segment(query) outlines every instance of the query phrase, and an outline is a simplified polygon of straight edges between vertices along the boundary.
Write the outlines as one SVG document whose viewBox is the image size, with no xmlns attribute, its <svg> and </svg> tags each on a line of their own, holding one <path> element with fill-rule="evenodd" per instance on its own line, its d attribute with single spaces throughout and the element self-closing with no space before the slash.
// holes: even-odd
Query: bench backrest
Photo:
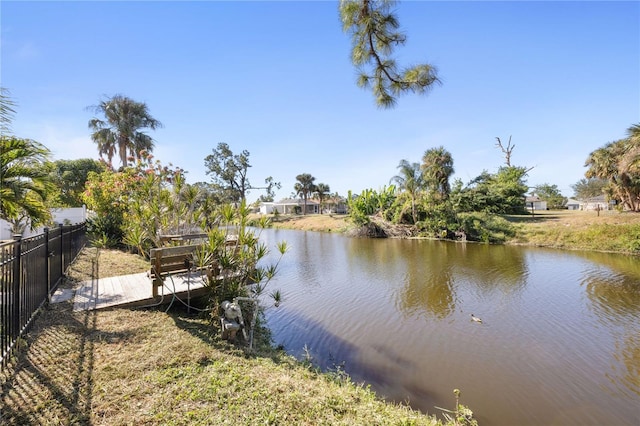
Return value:
<svg viewBox="0 0 640 426">
<path fill-rule="evenodd" d="M 191 262 L 192 268 L 193 254 L 202 245 L 186 245 L 180 246 L 156 248 L 150 250 L 150 259 L 151 265 L 150 276 L 153 281 L 153 297 L 158 296 L 158 289 L 162 284 L 162 278 L 167 274 L 177 272 L 187 272 L 189 264 L 186 262 Z"/>
</svg>

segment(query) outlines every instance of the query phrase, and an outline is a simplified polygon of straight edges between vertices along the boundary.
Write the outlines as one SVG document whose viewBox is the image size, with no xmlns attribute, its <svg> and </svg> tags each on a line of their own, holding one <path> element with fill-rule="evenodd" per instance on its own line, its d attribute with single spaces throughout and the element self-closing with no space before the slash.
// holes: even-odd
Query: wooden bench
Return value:
<svg viewBox="0 0 640 426">
<path fill-rule="evenodd" d="M 202 248 L 202 244 L 193 244 L 189 245 L 184 245 L 156 248 L 150 249 L 150 257 L 151 267 L 149 275 L 152 280 L 152 295 L 155 299 L 158 295 L 158 288 L 162 287 L 164 279 L 171 273 L 185 273 L 191 271 L 201 271 L 203 268 L 193 264 L 194 254 L 198 248 Z M 225 246 L 237 248 L 237 236 L 233 235 L 229 235 L 225 242 Z M 195 239 L 201 239 L 207 234 L 194 234 L 181 237 L 180 241 Z M 209 279 L 215 279 L 220 271 L 206 270 Z M 169 241 L 175 242 L 178 241 L 177 236 L 169 236 Z"/>
<path fill-rule="evenodd" d="M 202 245 L 185 245 L 179 246 L 156 248 L 150 250 L 150 257 L 151 267 L 149 275 L 152 280 L 152 295 L 154 298 L 158 296 L 158 288 L 162 287 L 164 278 L 171 273 L 187 273 L 185 272 L 200 270 L 198 266 L 193 264 L 193 256 L 195 252 Z"/>
</svg>

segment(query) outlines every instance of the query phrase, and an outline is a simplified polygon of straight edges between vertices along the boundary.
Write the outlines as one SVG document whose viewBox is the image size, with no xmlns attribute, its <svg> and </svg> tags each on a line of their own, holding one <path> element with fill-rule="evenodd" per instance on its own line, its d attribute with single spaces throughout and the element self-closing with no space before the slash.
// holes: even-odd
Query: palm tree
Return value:
<svg viewBox="0 0 640 426">
<path fill-rule="evenodd" d="M 303 214 L 306 214 L 307 206 L 307 200 L 310 194 L 312 194 L 315 190 L 315 185 L 314 183 L 315 179 L 312 175 L 307 173 L 303 173 L 296 176 L 297 183 L 294 185 L 294 189 L 297 195 L 302 197 L 304 202 L 304 207 Z"/>
<path fill-rule="evenodd" d="M 16 110 L 12 109 L 16 106 L 14 102 L 10 97 L 10 92 L 4 87 L 0 87 L 0 131 L 2 134 L 6 134 L 10 133 L 10 125 Z"/>
<path fill-rule="evenodd" d="M 620 161 L 619 171 L 622 173 L 628 173 L 635 174 L 637 178 L 640 170 L 640 123 L 637 124 L 633 125 L 627 129 L 626 149 Z"/>
<path fill-rule="evenodd" d="M 147 128 L 154 130 L 163 126 L 161 123 L 150 115 L 146 104 L 134 101 L 122 95 L 114 95 L 113 97 L 102 101 L 96 106 L 90 107 L 96 113 L 102 113 L 106 119 L 92 118 L 87 125 L 93 131 L 91 138 L 98 146 L 100 156 L 106 155 L 110 164 L 117 150 L 123 167 L 127 166 L 127 153 L 139 160 L 141 151 L 151 152 L 154 146 L 153 139 L 141 130 Z"/>
<path fill-rule="evenodd" d="M 632 211 L 640 211 L 640 171 L 638 166 L 640 156 L 639 141 L 636 135 L 636 126 L 632 126 L 628 132 L 630 136 L 628 138 L 608 143 L 603 147 L 591 152 L 584 165 L 589 168 L 585 173 L 586 178 L 598 178 L 608 181 L 606 191 L 609 196 L 620 201 Z"/>
<path fill-rule="evenodd" d="M 439 194 L 442 199 L 447 199 L 451 190 L 449 180 L 454 171 L 452 155 L 441 146 L 427 150 L 423 155 L 421 168 L 425 180 L 430 189 Z"/>
<path fill-rule="evenodd" d="M 417 219 L 416 206 L 416 199 L 423 186 L 423 177 L 419 163 L 411 163 L 406 160 L 401 160 L 397 168 L 400 170 L 399 174 L 391 178 L 391 183 L 395 183 L 398 187 L 398 189 L 405 191 L 409 194 L 411 201 L 413 223 L 416 223 Z"/>
<path fill-rule="evenodd" d="M 1 136 L 0 141 L 0 217 L 14 224 L 14 230 L 20 229 L 24 220 L 29 219 L 33 228 L 45 223 L 50 219 L 50 213 L 45 203 L 45 199 L 50 187 L 49 175 L 43 165 L 48 160 L 49 150 L 38 142 L 32 140 L 18 138 L 11 136 Z"/>
<path fill-rule="evenodd" d="M 316 185 L 315 189 L 315 193 L 318 198 L 320 205 L 320 213 L 322 214 L 324 203 L 325 198 L 330 194 L 330 189 L 329 185 L 322 183 L 320 183 Z"/>
</svg>

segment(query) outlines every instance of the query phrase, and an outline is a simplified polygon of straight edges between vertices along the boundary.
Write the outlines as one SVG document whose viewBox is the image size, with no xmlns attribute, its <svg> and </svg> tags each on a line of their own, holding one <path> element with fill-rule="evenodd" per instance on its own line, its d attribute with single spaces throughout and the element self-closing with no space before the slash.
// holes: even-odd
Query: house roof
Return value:
<svg viewBox="0 0 640 426">
<path fill-rule="evenodd" d="M 604 194 L 582 200 L 582 202 L 587 203 L 603 203 L 607 202 L 606 198 Z"/>
<path fill-rule="evenodd" d="M 529 203 L 534 202 L 540 202 L 544 200 L 541 200 L 539 196 L 535 195 L 533 196 L 528 196 L 525 198 L 525 202 Z"/>
<path fill-rule="evenodd" d="M 277 202 L 273 204 L 275 205 L 304 205 L 304 200 L 300 199 L 284 199 Z M 311 199 L 307 199 L 307 205 L 320 204 L 316 201 Z"/>
</svg>

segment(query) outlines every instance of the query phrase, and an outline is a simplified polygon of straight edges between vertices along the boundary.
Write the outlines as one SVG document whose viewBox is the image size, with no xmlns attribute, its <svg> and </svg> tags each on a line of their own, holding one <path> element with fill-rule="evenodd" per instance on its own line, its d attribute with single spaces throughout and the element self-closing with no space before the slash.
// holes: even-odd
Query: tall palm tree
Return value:
<svg viewBox="0 0 640 426">
<path fill-rule="evenodd" d="M 409 194 L 411 201 L 412 213 L 412 217 L 414 224 L 417 221 L 416 200 L 423 187 L 423 176 L 419 163 L 411 163 L 403 159 L 400 162 L 397 168 L 400 170 L 398 175 L 392 177 L 390 182 L 396 184 L 401 191 L 405 191 Z"/>
<path fill-rule="evenodd" d="M 638 175 L 640 171 L 640 123 L 633 125 L 627 129 L 626 149 L 621 159 L 619 168 L 621 173 L 632 173 L 639 177 Z"/>
<path fill-rule="evenodd" d="M 0 87 L 0 131 L 2 134 L 6 134 L 10 133 L 10 125 L 16 110 L 12 109 L 15 107 L 15 102 L 11 99 L 10 95 L 9 90 L 3 87 Z"/>
<path fill-rule="evenodd" d="M 297 195 L 302 197 L 304 202 L 304 207 L 303 214 L 306 214 L 307 206 L 307 200 L 309 196 L 315 191 L 315 185 L 314 183 L 315 179 L 312 175 L 307 173 L 303 173 L 296 176 L 297 183 L 294 185 L 294 189 Z"/>
<path fill-rule="evenodd" d="M 606 191 L 610 197 L 619 200 L 631 210 L 636 211 L 640 210 L 640 171 L 638 167 L 638 161 L 640 154 L 638 147 L 638 139 L 634 137 L 634 133 L 629 131 L 631 137 L 608 143 L 603 147 L 591 152 L 584 165 L 589 168 L 585 173 L 586 178 L 598 178 L 608 181 Z"/>
<path fill-rule="evenodd" d="M 441 146 L 440 147 L 429 149 L 423 154 L 421 169 L 426 183 L 430 189 L 439 194 L 442 199 L 447 199 L 451 191 L 449 180 L 454 171 L 452 155 Z"/>
<path fill-rule="evenodd" d="M 49 155 L 49 150 L 38 142 L 32 140 L 18 138 L 11 136 L 1 136 L 0 141 L 0 217 L 14 224 L 14 229 L 20 228 L 19 223 L 28 218 L 33 228 L 45 223 L 50 219 L 50 213 L 45 203 L 45 199 L 50 187 L 49 175 L 43 166 Z"/>
<path fill-rule="evenodd" d="M 325 198 L 330 194 L 330 186 L 326 184 L 322 183 L 320 183 L 316 185 L 315 189 L 315 193 L 318 198 L 320 205 L 320 213 L 322 214 L 324 203 Z"/>
<path fill-rule="evenodd" d="M 141 151 L 151 152 L 154 146 L 153 139 L 141 130 L 147 128 L 154 130 L 163 126 L 162 124 L 151 116 L 145 103 L 138 102 L 119 94 L 102 101 L 96 106 L 90 107 L 96 113 L 102 113 L 106 119 L 92 118 L 87 125 L 93 131 L 91 138 L 98 146 L 100 156 L 106 155 L 110 163 L 117 150 L 123 167 L 127 167 L 127 153 L 139 160 Z"/>
</svg>

